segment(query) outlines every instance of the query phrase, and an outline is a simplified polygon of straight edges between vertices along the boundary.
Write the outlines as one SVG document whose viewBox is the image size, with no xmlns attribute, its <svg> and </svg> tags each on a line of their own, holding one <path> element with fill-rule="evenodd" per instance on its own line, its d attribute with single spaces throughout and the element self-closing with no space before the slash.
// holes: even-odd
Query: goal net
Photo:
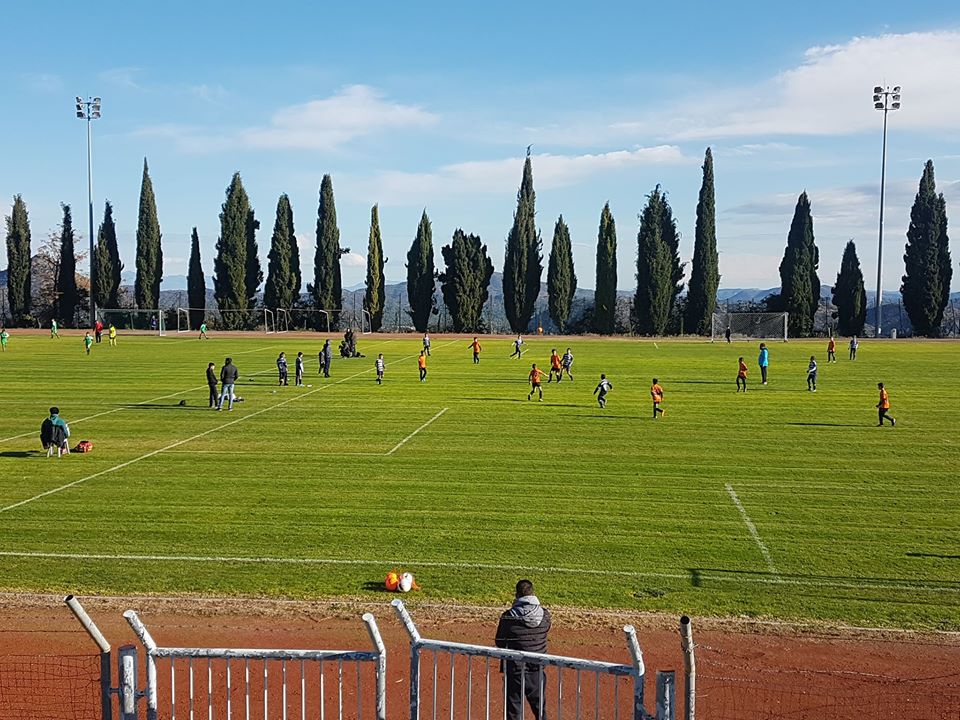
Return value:
<svg viewBox="0 0 960 720">
<path fill-rule="evenodd" d="M 730 339 L 765 339 L 787 341 L 788 312 L 769 313 L 761 312 L 716 312 L 712 317 L 712 324 L 711 341 L 725 340 L 729 328 Z"/>
<path fill-rule="evenodd" d="M 118 308 L 120 309 L 97 308 L 96 312 L 97 318 L 107 330 L 112 325 L 119 331 L 133 331 L 164 336 L 166 332 L 166 311 L 160 310 Z"/>
</svg>

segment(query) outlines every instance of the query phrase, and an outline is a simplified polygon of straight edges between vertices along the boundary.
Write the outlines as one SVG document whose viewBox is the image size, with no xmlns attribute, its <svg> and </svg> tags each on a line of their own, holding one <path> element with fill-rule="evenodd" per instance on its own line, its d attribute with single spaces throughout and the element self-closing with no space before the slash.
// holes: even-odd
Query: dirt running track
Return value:
<svg viewBox="0 0 960 720">
<path fill-rule="evenodd" d="M 694 619 L 698 675 L 697 710 L 699 718 L 837 718 L 960 719 L 960 636 L 783 625 Z M 407 717 L 408 640 L 385 597 L 385 602 L 294 602 L 255 600 L 178 598 L 82 598 L 85 607 L 115 647 L 136 641 L 120 613 L 135 608 L 160 646 L 370 649 L 370 643 L 360 617 L 367 610 L 376 616 L 388 650 L 388 718 Z M 98 718 L 97 694 L 98 660 L 94 646 L 58 596 L 0 594 L 0 720 L 27 718 Z M 654 670 L 678 670 L 678 703 L 682 693 L 682 661 L 675 618 L 556 608 L 550 644 L 551 653 L 629 663 L 622 627 L 626 622 L 636 625 L 647 667 L 647 707 L 652 711 Z M 499 611 L 495 608 L 418 605 L 416 596 L 408 596 L 411 613 L 424 637 L 489 644 Z M 449 666 L 440 661 L 438 715 L 450 718 Z M 455 717 L 466 717 L 466 674 L 461 667 L 455 675 Z M 345 717 L 356 717 L 355 683 L 345 682 Z M 472 711 L 480 717 L 481 673 L 475 669 Z M 432 659 L 424 656 L 424 697 L 432 694 Z M 178 679 L 177 716 L 190 717 L 184 704 L 186 683 Z M 169 665 L 160 663 L 160 688 L 168 690 Z M 612 717 L 612 700 L 602 699 L 600 717 Z M 629 688 L 620 686 L 620 708 L 628 707 Z M 291 683 L 299 691 L 299 669 L 291 669 Z M 161 717 L 170 717 L 169 701 L 161 704 Z M 234 716 L 242 718 L 241 705 L 234 700 Z M 364 716 L 372 717 L 368 692 Z M 591 697 L 584 707 L 594 717 Z M 219 704 L 213 717 L 226 717 Z M 204 685 L 206 672 L 198 672 L 199 684 Z M 564 695 L 574 686 L 565 678 Z M 499 677 L 494 671 L 492 685 L 499 688 Z M 251 717 L 263 717 L 259 706 Z"/>
</svg>

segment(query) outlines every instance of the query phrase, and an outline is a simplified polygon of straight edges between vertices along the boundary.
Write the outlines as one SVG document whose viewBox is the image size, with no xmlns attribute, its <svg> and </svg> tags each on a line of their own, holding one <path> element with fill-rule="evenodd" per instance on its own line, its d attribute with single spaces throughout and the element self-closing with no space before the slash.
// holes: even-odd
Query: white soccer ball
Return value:
<svg viewBox="0 0 960 720">
<path fill-rule="evenodd" d="M 412 588 L 414 584 L 414 577 L 410 572 L 406 572 L 401 575 L 399 580 L 398 589 L 401 592 L 409 592 Z"/>
</svg>

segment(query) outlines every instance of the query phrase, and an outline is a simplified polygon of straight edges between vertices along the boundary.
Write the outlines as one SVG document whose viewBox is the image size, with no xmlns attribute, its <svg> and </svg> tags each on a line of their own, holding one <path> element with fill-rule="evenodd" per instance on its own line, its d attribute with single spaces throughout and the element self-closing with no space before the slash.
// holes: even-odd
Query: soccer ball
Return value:
<svg viewBox="0 0 960 720">
<path fill-rule="evenodd" d="M 396 571 L 390 571 L 387 575 L 385 579 L 385 586 L 388 591 L 397 591 L 400 583 L 400 579 Z"/>
<path fill-rule="evenodd" d="M 400 577 L 397 590 L 405 593 L 410 591 L 414 586 L 414 577 L 410 572 L 405 572 Z"/>
</svg>

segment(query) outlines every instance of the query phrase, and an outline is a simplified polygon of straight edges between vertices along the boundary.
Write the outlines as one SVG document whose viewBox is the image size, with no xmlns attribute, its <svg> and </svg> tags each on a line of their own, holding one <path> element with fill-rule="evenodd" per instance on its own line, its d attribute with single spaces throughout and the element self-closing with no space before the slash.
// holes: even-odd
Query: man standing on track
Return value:
<svg viewBox="0 0 960 720">
<path fill-rule="evenodd" d="M 233 411 L 234 386 L 239 377 L 238 369 L 232 363 L 232 358 L 227 357 L 220 373 L 221 389 L 221 393 L 217 407 L 218 411 L 222 411 L 222 407 L 225 397 L 228 401 L 228 411 Z"/>
<path fill-rule="evenodd" d="M 501 615 L 495 637 L 496 647 L 526 652 L 547 653 L 547 636 L 551 626 L 550 612 L 543 607 L 534 593 L 533 583 L 524 579 L 516 584 L 515 599 L 511 607 Z M 506 689 L 506 717 L 510 720 L 522 720 L 524 713 L 523 704 L 524 694 L 536 720 L 546 720 L 546 679 L 543 666 L 536 663 L 524 662 L 502 661 L 500 668 L 505 677 Z"/>
<path fill-rule="evenodd" d="M 479 364 L 480 360 L 480 353 L 482 349 L 477 337 L 475 336 L 472 342 L 469 346 L 472 350 L 473 354 L 473 364 Z"/>
</svg>

